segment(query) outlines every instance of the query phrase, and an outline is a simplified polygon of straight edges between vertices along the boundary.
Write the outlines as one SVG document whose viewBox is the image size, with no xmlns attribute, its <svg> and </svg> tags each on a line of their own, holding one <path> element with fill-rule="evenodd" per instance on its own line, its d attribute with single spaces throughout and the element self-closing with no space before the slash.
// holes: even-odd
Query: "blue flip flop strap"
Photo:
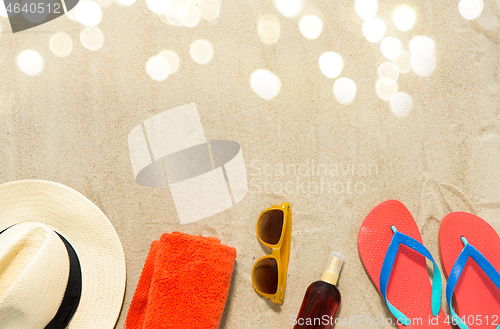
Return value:
<svg viewBox="0 0 500 329">
<path fill-rule="evenodd" d="M 433 272 L 432 297 L 431 301 L 432 309 L 432 313 L 435 317 L 439 314 L 441 307 L 441 292 L 442 284 L 440 271 L 430 252 L 418 241 L 405 234 L 399 232 L 394 229 L 394 235 L 391 241 L 384 260 L 380 276 L 380 288 L 382 295 L 386 302 L 389 309 L 396 319 L 405 326 L 409 325 L 411 321 L 400 311 L 389 302 L 387 298 L 387 288 L 392 269 L 401 243 L 421 254 L 433 262 Z"/>
<path fill-rule="evenodd" d="M 464 269 L 468 259 L 470 257 L 474 260 L 487 275 L 500 291 L 500 275 L 490 262 L 473 246 L 466 241 L 465 237 L 461 240 L 464 242 L 465 246 L 454 264 L 449 276 L 446 289 L 446 296 L 450 311 L 454 320 L 461 329 L 470 329 L 467 325 L 456 313 L 452 306 L 452 300 L 453 292 L 460 277 Z M 495 328 L 500 329 L 500 324 Z"/>
</svg>

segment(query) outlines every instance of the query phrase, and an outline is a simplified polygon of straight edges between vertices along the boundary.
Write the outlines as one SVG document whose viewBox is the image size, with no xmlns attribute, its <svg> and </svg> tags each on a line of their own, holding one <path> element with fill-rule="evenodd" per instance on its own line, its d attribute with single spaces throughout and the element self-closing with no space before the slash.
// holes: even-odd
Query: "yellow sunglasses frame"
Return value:
<svg viewBox="0 0 500 329">
<path fill-rule="evenodd" d="M 281 304 L 283 299 L 286 285 L 287 273 L 289 258 L 291 239 L 292 215 L 290 203 L 284 202 L 277 206 L 275 205 L 263 211 L 259 217 L 256 227 L 256 231 L 257 237 L 261 243 L 272 249 L 272 253 L 258 259 L 255 263 L 252 269 L 252 284 L 255 290 L 260 294 L 268 298 L 274 303 Z M 278 269 L 278 286 L 275 294 L 267 294 L 259 290 L 256 286 L 254 280 L 254 272 L 256 266 L 262 259 L 273 258 L 276 260 Z M 283 226 L 280 238 L 277 244 L 274 245 L 264 242 L 259 235 L 259 227 L 260 221 L 264 213 L 265 213 L 271 210 L 279 210 L 283 211 L 284 217 Z"/>
</svg>

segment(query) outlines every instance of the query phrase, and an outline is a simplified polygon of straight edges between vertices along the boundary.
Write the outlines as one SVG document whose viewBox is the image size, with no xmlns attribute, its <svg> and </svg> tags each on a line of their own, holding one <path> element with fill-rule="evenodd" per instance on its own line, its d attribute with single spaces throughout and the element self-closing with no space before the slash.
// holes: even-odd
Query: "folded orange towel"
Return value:
<svg viewBox="0 0 500 329">
<path fill-rule="evenodd" d="M 220 239 L 209 237 L 195 236 L 177 232 L 169 234 L 162 234 L 160 241 L 153 241 L 147 258 L 126 319 L 125 329 L 155 329 L 174 328 L 179 329 L 218 328 L 228 294 L 233 269 L 236 256 L 236 249 L 220 244 Z"/>
</svg>

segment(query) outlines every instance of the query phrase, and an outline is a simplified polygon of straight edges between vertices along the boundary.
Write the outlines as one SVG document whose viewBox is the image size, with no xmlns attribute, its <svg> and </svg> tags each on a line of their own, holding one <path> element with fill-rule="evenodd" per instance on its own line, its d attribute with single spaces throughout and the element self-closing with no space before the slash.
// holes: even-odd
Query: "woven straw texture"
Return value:
<svg viewBox="0 0 500 329">
<path fill-rule="evenodd" d="M 74 190 L 61 184 L 45 181 L 25 180 L 0 185 L 0 229 L 4 229 L 18 223 L 29 222 L 39 222 L 45 224 L 65 237 L 71 244 L 76 251 L 80 261 L 82 272 L 82 295 L 78 309 L 70 323 L 68 329 L 93 328 L 113 328 L 119 315 L 124 295 L 126 275 L 124 253 L 119 239 L 112 225 L 102 211 L 89 200 Z"/>
</svg>

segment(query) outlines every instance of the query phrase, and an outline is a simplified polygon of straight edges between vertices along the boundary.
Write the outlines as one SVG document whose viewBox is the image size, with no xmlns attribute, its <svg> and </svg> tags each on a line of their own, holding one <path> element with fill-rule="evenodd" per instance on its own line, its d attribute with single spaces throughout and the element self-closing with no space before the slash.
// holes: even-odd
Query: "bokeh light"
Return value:
<svg viewBox="0 0 500 329">
<path fill-rule="evenodd" d="M 29 75 L 36 75 L 40 73 L 43 69 L 44 64 L 44 60 L 38 52 L 34 50 L 25 50 L 18 55 L 17 62 L 19 67 L 21 71 Z"/>
<path fill-rule="evenodd" d="M 146 3 L 149 9 L 155 13 L 162 14 L 166 13 L 170 8 L 171 4 L 171 0 L 146 0 Z"/>
<path fill-rule="evenodd" d="M 409 114 L 413 107 L 413 101 L 411 96 L 406 93 L 402 92 L 398 92 L 394 94 L 393 94 L 390 100 L 390 106 L 393 113 L 398 117 L 404 117 L 408 115 Z"/>
<path fill-rule="evenodd" d="M 314 39 L 318 38 L 322 31 L 323 25 L 323 24 L 320 18 L 316 16 L 312 15 L 309 15 L 302 17 L 299 22 L 299 29 L 302 35 L 308 39 Z"/>
<path fill-rule="evenodd" d="M 194 27 L 198 25 L 201 19 L 201 15 L 199 7 L 196 5 L 188 3 L 186 3 L 178 6 L 176 11 L 176 15 L 178 19 L 182 24 L 183 25 L 187 27 Z"/>
<path fill-rule="evenodd" d="M 129 6 L 135 3 L 136 0 L 114 0 L 119 4 L 125 6 Z"/>
<path fill-rule="evenodd" d="M 326 77 L 330 78 L 334 78 L 338 76 L 341 72 L 343 68 L 343 59 L 338 53 L 334 52 L 325 52 L 320 56 L 319 61 L 319 66 L 321 71 Z"/>
<path fill-rule="evenodd" d="M 300 11 L 302 7 L 302 1 L 300 0 L 275 0 L 275 4 L 280 13 L 287 17 L 292 17 L 297 15 Z"/>
<path fill-rule="evenodd" d="M 167 24 L 171 24 L 170 23 L 166 16 L 168 12 L 164 14 L 160 14 L 158 15 L 161 21 Z M 180 23 L 179 25 L 181 25 Z"/>
<path fill-rule="evenodd" d="M 221 1 L 219 0 L 205 0 L 199 4 L 200 14 L 203 19 L 207 21 L 212 21 L 216 20 L 219 16 L 220 15 Z"/>
<path fill-rule="evenodd" d="M 171 0 L 171 3 L 170 8 L 165 14 L 161 15 L 160 16 L 163 21 L 170 24 L 174 26 L 182 26 L 182 23 L 177 16 L 177 11 L 180 5 L 184 4 L 185 3 L 181 0 Z"/>
<path fill-rule="evenodd" d="M 182 26 L 182 24 L 179 20 L 174 12 L 170 11 L 165 14 L 160 16 L 164 22 L 168 23 L 174 26 Z M 162 18 L 165 17 L 165 20 Z"/>
<path fill-rule="evenodd" d="M 483 10 L 484 4 L 482 0 L 461 0 L 459 3 L 459 11 L 460 13 L 465 19 L 472 20 L 476 18 L 481 14 Z"/>
<path fill-rule="evenodd" d="M 402 49 L 402 45 L 400 40 L 396 38 L 392 37 L 385 37 L 387 38 L 383 38 L 380 45 L 382 54 L 387 58 L 393 60 L 397 58 L 400 54 Z"/>
<path fill-rule="evenodd" d="M 78 21 L 83 25 L 88 27 L 92 27 L 98 25 L 102 18 L 102 11 L 100 6 L 94 1 L 87 0 L 85 1 L 80 1 L 75 8 L 75 15 Z"/>
<path fill-rule="evenodd" d="M 158 81 L 162 81 L 166 79 L 170 73 L 170 66 L 168 61 L 164 56 L 157 55 L 149 59 L 146 65 L 146 70 L 148 75 L 154 80 Z"/>
<path fill-rule="evenodd" d="M 80 34 L 80 40 L 83 46 L 87 49 L 93 51 L 99 50 L 103 45 L 104 43 L 104 36 L 102 32 L 99 28 L 95 27 L 86 27 Z"/>
<path fill-rule="evenodd" d="M 398 66 L 400 74 L 401 73 L 406 73 L 410 71 L 411 67 L 411 55 L 408 51 L 404 50 L 402 50 L 399 55 L 394 61 L 394 63 Z"/>
<path fill-rule="evenodd" d="M 398 92 L 399 88 L 397 83 L 388 84 L 384 82 L 380 79 L 377 79 L 376 86 L 375 84 L 376 93 L 379 98 L 384 101 L 390 101 L 392 95 Z"/>
<path fill-rule="evenodd" d="M 436 65 L 436 58 L 434 55 L 435 45 L 434 41 L 430 38 L 425 36 L 416 36 L 410 41 L 409 48 L 411 55 L 411 67 L 415 73 L 421 76 L 429 76 L 433 71 Z"/>
<path fill-rule="evenodd" d="M 397 80 L 399 76 L 399 69 L 397 65 L 393 63 L 389 63 L 387 62 L 381 64 L 378 69 L 378 74 L 380 78 L 384 83 L 389 84 L 394 84 Z"/>
<path fill-rule="evenodd" d="M 259 18 L 258 25 L 258 34 L 262 41 L 269 44 L 273 44 L 277 42 L 280 36 L 280 22 L 278 18 L 274 15 L 270 14 L 265 14 Z"/>
<path fill-rule="evenodd" d="M 410 30 L 414 25 L 416 19 L 416 15 L 415 10 L 411 7 L 404 5 L 402 5 L 397 7 L 394 11 L 393 15 L 393 19 L 394 23 L 398 29 L 405 32 Z"/>
<path fill-rule="evenodd" d="M 435 45 L 434 41 L 430 38 L 425 36 L 415 36 L 417 37 L 413 37 L 409 44 L 409 49 L 411 54 L 413 55 L 417 55 L 422 54 L 429 55 L 433 54 L 435 49 Z"/>
<path fill-rule="evenodd" d="M 197 40 L 191 44 L 190 49 L 190 55 L 191 57 L 196 63 L 204 65 L 210 62 L 213 56 L 214 50 L 212 44 L 207 40 L 199 39 L 201 40 Z"/>
<path fill-rule="evenodd" d="M 0 1 L 0 16 L 3 17 L 8 17 L 8 16 L 5 5 L 4 1 Z"/>
<path fill-rule="evenodd" d="M 68 56 L 71 52 L 73 48 L 73 42 L 70 36 L 64 32 L 60 32 L 55 34 L 50 38 L 49 42 L 49 46 L 53 54 L 60 57 L 64 57 Z"/>
<path fill-rule="evenodd" d="M 333 93 L 336 99 L 339 103 L 344 105 L 348 105 L 354 101 L 356 94 L 356 84 L 352 80 L 348 78 L 343 77 L 336 80 L 333 87 Z"/>
<path fill-rule="evenodd" d="M 180 64 L 180 60 L 178 56 L 174 51 L 170 50 L 164 50 L 159 53 L 159 55 L 165 58 L 169 63 L 170 71 L 169 75 L 175 73 L 178 69 Z"/>
<path fill-rule="evenodd" d="M 417 75 L 424 76 L 428 76 L 434 71 L 436 64 L 437 60 L 433 54 L 429 55 L 419 54 L 417 55 L 412 55 L 411 64 L 411 66 L 413 70 Z"/>
<path fill-rule="evenodd" d="M 363 24 L 362 28 L 363 34 L 367 40 L 374 43 L 379 41 L 384 37 L 386 30 L 386 26 L 383 20 L 379 18 L 371 18 L 373 19 L 366 20 Z"/>
<path fill-rule="evenodd" d="M 378 8 L 378 1 L 376 0 L 356 0 L 355 5 L 355 9 L 358 16 L 364 20 L 366 20 L 372 18 L 376 15 Z"/>
<path fill-rule="evenodd" d="M 280 91 L 281 87 L 281 82 L 279 78 L 274 74 L 267 70 L 263 69 L 260 69 L 253 72 L 250 79 L 250 84 L 253 91 L 261 98 L 265 100 L 270 100 L 277 96 Z"/>
</svg>

